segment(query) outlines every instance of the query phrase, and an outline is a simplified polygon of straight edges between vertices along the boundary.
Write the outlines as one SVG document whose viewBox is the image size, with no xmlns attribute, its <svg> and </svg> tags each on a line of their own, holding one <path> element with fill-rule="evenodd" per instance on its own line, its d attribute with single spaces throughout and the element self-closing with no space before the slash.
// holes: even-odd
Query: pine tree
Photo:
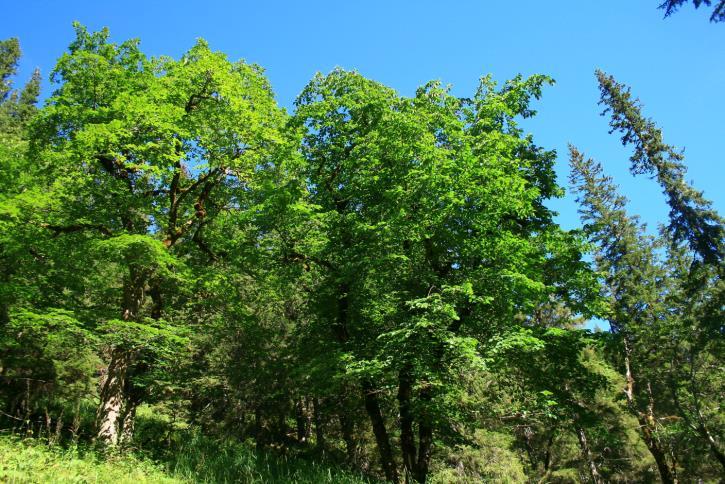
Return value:
<svg viewBox="0 0 725 484">
<path fill-rule="evenodd" d="M 722 264 L 725 233 L 722 219 L 712 207 L 712 203 L 705 199 L 702 193 L 694 189 L 685 179 L 686 170 L 683 153 L 664 142 L 662 132 L 651 119 L 644 117 L 641 102 L 632 96 L 630 89 L 602 71 L 597 70 L 596 75 L 599 82 L 601 97 L 600 103 L 606 106 L 603 115 L 609 113 L 611 132 L 618 132 L 622 134 L 621 142 L 625 146 L 632 145 L 635 151 L 630 158 L 631 164 L 630 169 L 633 174 L 646 174 L 655 178 L 661 186 L 670 207 L 670 220 L 669 229 L 672 239 L 676 243 L 686 241 L 695 255 L 705 263 L 716 266 Z"/>
<path fill-rule="evenodd" d="M 663 438 L 662 425 L 657 415 L 663 402 L 659 398 L 661 384 L 657 379 L 657 359 L 652 357 L 652 350 L 662 342 L 658 339 L 663 336 L 661 321 L 663 309 L 662 279 L 664 274 L 655 254 L 655 241 L 644 233 L 644 228 L 635 217 L 630 217 L 626 212 L 626 199 L 618 194 L 611 178 L 604 175 L 600 164 L 585 158 L 575 147 L 570 147 L 571 183 L 576 192 L 585 231 L 589 234 L 597 249 L 595 260 L 597 268 L 605 277 L 605 293 L 610 301 L 609 322 L 618 344 L 618 353 L 626 378 L 625 396 L 629 410 L 638 418 L 642 438 L 656 462 L 662 481 L 666 483 L 676 482 L 676 466 L 669 457 L 671 449 Z"/>
<path fill-rule="evenodd" d="M 12 91 L 12 77 L 17 73 L 17 67 L 21 54 L 19 42 L 17 38 L 12 38 L 0 41 L 0 102 L 4 102 L 8 97 Z"/>
<path fill-rule="evenodd" d="M 644 117 L 641 103 L 633 97 L 629 88 L 601 71 L 596 71 L 601 93 L 601 102 L 611 116 L 610 128 L 622 134 L 622 144 L 634 146 L 634 152 L 630 159 L 632 174 L 649 174 L 661 185 L 670 208 L 668 229 L 662 238 L 669 247 L 667 262 L 670 269 L 668 297 L 670 311 L 668 319 L 678 342 L 677 351 L 672 354 L 670 389 L 680 414 L 725 470 L 725 453 L 714 429 L 719 426 L 716 412 L 706 410 L 719 407 L 723 382 L 712 365 L 722 353 L 723 337 L 722 309 L 725 304 L 725 291 L 723 255 L 725 251 L 725 222 L 704 196 L 685 180 L 686 169 L 682 152 L 664 142 L 662 132 L 652 120 Z"/>
<path fill-rule="evenodd" d="M 710 17 L 710 22 L 721 22 L 725 21 L 725 0 L 715 0 L 715 5 L 712 13 Z M 665 10 L 665 17 L 668 17 L 674 13 L 684 4 L 688 2 L 688 0 L 667 0 L 660 5 L 659 8 Z M 693 3 L 696 9 L 703 5 L 708 7 L 713 4 L 713 0 L 693 0 Z"/>
<path fill-rule="evenodd" d="M 36 68 L 30 80 L 20 92 L 13 89 L 13 79 L 17 72 L 17 65 L 21 55 L 20 44 L 16 38 L 0 41 L 0 161 L 2 168 L 0 172 L 0 210 L 8 215 L 19 210 L 11 200 L 29 179 L 28 167 L 25 162 L 25 152 L 27 148 L 29 134 L 27 130 L 29 122 L 37 111 L 37 104 L 40 86 L 40 72 Z M 9 322 L 9 304 L 14 297 L 10 285 L 12 275 L 22 266 L 23 252 L 20 248 L 16 229 L 20 227 L 9 221 L 11 217 L 4 217 L 7 225 L 0 221 L 0 228 L 3 234 L 0 238 L 0 328 Z"/>
</svg>

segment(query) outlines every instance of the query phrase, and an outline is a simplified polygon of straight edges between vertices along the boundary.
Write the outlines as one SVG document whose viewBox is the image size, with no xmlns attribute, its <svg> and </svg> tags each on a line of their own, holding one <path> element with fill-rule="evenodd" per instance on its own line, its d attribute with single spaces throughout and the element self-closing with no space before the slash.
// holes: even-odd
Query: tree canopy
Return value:
<svg viewBox="0 0 725 484">
<path fill-rule="evenodd" d="M 14 87 L 21 46 L 15 38 L 0 44 L 0 426 L 47 438 L 88 442 L 109 453 L 141 448 L 164 456 L 192 437 L 254 444 L 258 452 L 274 451 L 324 459 L 391 482 L 670 482 L 717 479 L 725 468 L 722 405 L 723 220 L 708 200 L 685 179 L 684 155 L 669 144 L 628 88 L 604 72 L 595 72 L 611 127 L 632 150 L 631 173 L 648 175 L 661 185 L 671 215 L 658 234 L 651 234 L 633 214 L 603 165 L 570 147 L 571 183 L 580 209 L 582 228 L 564 230 L 548 204 L 565 193 L 554 168 L 557 155 L 520 127 L 553 80 L 545 75 L 517 76 L 500 84 L 484 75 L 469 97 L 454 96 L 450 87 L 431 80 L 408 97 L 355 71 L 339 69 L 312 77 L 289 113 L 280 107 L 261 66 L 229 59 L 200 39 L 179 58 L 146 56 L 138 40 L 112 42 L 108 29 L 92 32 L 75 23 L 75 37 L 50 74 L 55 90 L 37 107 L 41 77 L 37 71 L 21 90 Z M 608 320 L 611 331 L 587 331 L 585 321 Z"/>
</svg>

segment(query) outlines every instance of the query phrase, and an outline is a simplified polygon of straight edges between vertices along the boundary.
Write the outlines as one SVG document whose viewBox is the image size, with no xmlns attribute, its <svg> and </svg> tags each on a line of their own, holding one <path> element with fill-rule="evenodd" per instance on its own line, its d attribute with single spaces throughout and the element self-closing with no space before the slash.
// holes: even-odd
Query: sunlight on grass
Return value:
<svg viewBox="0 0 725 484">
<path fill-rule="evenodd" d="M 89 449 L 50 446 L 39 440 L 2 436 L 0 440 L 0 482 L 15 483 L 76 483 L 81 482 L 122 484 L 142 483 L 229 482 L 267 483 L 272 482 L 297 483 L 332 483 L 353 484 L 371 482 L 360 476 L 338 468 L 329 467 L 323 463 L 264 454 L 259 455 L 249 446 L 235 442 L 220 443 L 193 435 L 168 464 L 156 463 L 131 454 L 106 458 Z"/>
</svg>

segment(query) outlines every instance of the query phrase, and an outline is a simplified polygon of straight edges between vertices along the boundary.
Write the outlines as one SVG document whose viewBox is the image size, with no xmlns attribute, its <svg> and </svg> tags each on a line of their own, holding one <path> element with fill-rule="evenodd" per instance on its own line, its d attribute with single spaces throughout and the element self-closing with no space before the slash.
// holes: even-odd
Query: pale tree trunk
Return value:
<svg viewBox="0 0 725 484">
<path fill-rule="evenodd" d="M 625 393 L 629 409 L 636 417 L 639 423 L 641 434 L 646 445 L 656 463 L 663 484 L 677 484 L 678 482 L 674 469 L 672 469 L 667 461 L 666 455 L 655 435 L 654 401 L 650 389 L 649 394 L 649 401 L 647 407 L 647 415 L 639 411 L 636 405 L 634 393 L 635 379 L 632 371 L 630 358 L 631 350 L 626 334 L 623 339 L 625 350 L 624 360 L 625 364 L 625 374 L 626 382 Z"/>
<path fill-rule="evenodd" d="M 583 427 L 577 426 L 576 430 L 582 454 L 587 463 L 592 481 L 595 484 L 603 484 L 603 481 L 599 473 L 587 440 L 586 434 Z M 576 416 L 574 420 L 577 420 Z"/>
<path fill-rule="evenodd" d="M 122 308 L 122 317 L 124 321 L 135 321 L 138 317 L 145 294 L 144 290 L 145 284 L 145 275 L 143 271 L 131 266 L 128 277 L 124 282 Z"/>
<path fill-rule="evenodd" d="M 124 400 L 124 387 L 126 374 L 128 367 L 128 354 L 126 350 L 116 348 L 112 350 L 111 357 L 102 385 L 100 395 L 101 402 L 97 414 L 97 439 L 103 446 L 114 447 L 118 444 L 121 413 Z"/>
<path fill-rule="evenodd" d="M 119 444 L 123 447 L 128 447 L 132 442 L 135 426 L 135 420 L 138 403 L 135 399 L 126 399 L 120 424 L 121 424 L 121 430 L 119 438 Z"/>
<path fill-rule="evenodd" d="M 121 347 L 112 348 L 110 361 L 101 382 L 100 403 L 97 413 L 97 441 L 105 447 L 114 447 L 118 446 L 122 425 L 122 412 L 126 397 L 124 389 L 127 385 L 126 380 L 131 358 L 131 354 L 128 349 Z M 129 276 L 124 282 L 122 308 L 122 318 L 126 321 L 133 321 L 138 317 L 144 295 L 144 273 L 131 266 Z"/>
</svg>

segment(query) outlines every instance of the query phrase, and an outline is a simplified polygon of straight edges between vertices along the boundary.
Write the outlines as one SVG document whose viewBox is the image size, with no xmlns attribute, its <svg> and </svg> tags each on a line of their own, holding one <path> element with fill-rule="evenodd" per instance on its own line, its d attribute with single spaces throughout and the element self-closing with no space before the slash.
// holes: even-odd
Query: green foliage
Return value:
<svg viewBox="0 0 725 484">
<path fill-rule="evenodd" d="M 167 464 L 172 474 L 191 482 L 261 482 L 328 483 L 359 483 L 376 482 L 367 479 L 361 475 L 327 464 L 302 459 L 255 452 L 251 445 L 230 441 L 221 442 L 213 441 L 198 434 L 189 434 L 173 455 L 173 460 Z"/>
<path fill-rule="evenodd" d="M 176 483 L 185 481 L 168 475 L 161 467 L 143 459 L 127 456 L 106 460 L 103 456 L 84 449 L 52 447 L 39 441 L 23 440 L 3 435 L 0 439 L 0 479 L 10 483 L 29 482 L 63 483 L 78 482 L 119 483 L 127 484 L 136 483 Z"/>
<path fill-rule="evenodd" d="M 642 106 L 638 99 L 632 97 L 630 89 L 602 71 L 597 71 L 596 75 L 600 85 L 601 95 L 600 103 L 607 106 L 603 114 L 611 113 L 610 125 L 613 131 L 622 132 L 622 145 L 633 145 L 635 153 L 630 157 L 632 174 L 648 174 L 657 179 L 667 197 L 667 202 L 671 209 L 669 229 L 673 243 L 688 242 L 692 251 L 707 264 L 721 265 L 723 257 L 723 243 L 725 236 L 723 221 L 707 199 L 685 181 L 686 168 L 683 163 L 684 155 L 673 147 L 664 143 L 662 133 L 652 120 L 645 118 L 641 112 Z"/>
<path fill-rule="evenodd" d="M 0 331 L 0 365 L 3 369 L 1 379 L 3 383 L 0 395 L 4 410 L 3 416 L 14 427 L 25 428 L 29 433 L 40 432 L 43 425 L 49 426 L 50 422 L 42 422 L 41 415 L 59 415 L 59 419 L 65 418 L 71 425 L 71 432 L 78 432 L 77 421 L 80 417 L 80 406 L 95 396 L 95 373 L 100 362 L 94 350 L 97 340 L 87 324 L 80 323 L 72 313 L 62 310 L 49 310 L 41 314 L 26 311 L 12 312 L 9 324 Z M 45 428 L 46 432 L 56 431 L 61 432 L 62 428 L 55 429 Z"/>
<path fill-rule="evenodd" d="M 484 482 L 524 483 L 528 481 L 524 467 L 515 453 L 511 450 L 512 440 L 510 436 L 481 430 L 477 430 L 470 444 L 466 445 L 459 445 L 448 451 L 443 461 L 449 465 L 434 470 L 430 478 L 431 483 L 454 483 L 458 484 Z"/>
<path fill-rule="evenodd" d="M 486 75 L 470 97 L 458 97 L 439 82 L 427 82 L 409 97 L 351 70 L 316 74 L 299 96 L 290 116 L 278 106 L 262 67 L 229 59 L 200 39 L 179 58 L 145 56 L 138 39 L 114 43 L 107 29 L 94 33 L 75 23 L 75 37 L 50 74 L 56 88 L 41 109 L 35 108 L 40 82 L 37 72 L 23 90 L 12 90 L 20 46 L 14 38 L 0 43 L 0 418 L 3 427 L 75 446 L 68 450 L 0 439 L 0 452 L 20 452 L 2 471 L 7 479 L 50 478 L 47 462 L 61 479 L 220 482 L 364 482 L 377 478 L 405 482 L 652 481 L 656 467 L 664 481 L 715 476 L 722 429 L 722 379 L 716 371 L 722 352 L 722 220 L 703 196 L 684 181 L 683 156 L 662 141 L 662 134 L 625 87 L 600 71 L 601 97 L 624 144 L 633 146 L 632 172 L 652 175 L 662 186 L 671 208 L 670 226 L 659 239 L 648 235 L 601 166 L 571 149 L 572 177 L 584 223 L 580 230 L 565 231 L 555 223 L 548 201 L 564 194 L 554 171 L 556 152 L 541 147 L 520 126 L 552 80 L 545 75 L 517 76 L 499 85 Z M 578 327 L 589 317 L 606 317 L 613 331 L 593 334 Z M 159 465 L 133 455 L 142 453 L 162 461 Z M 87 449 L 98 443 L 106 459 Z M 716 460 L 697 459 L 708 450 Z"/>
</svg>

